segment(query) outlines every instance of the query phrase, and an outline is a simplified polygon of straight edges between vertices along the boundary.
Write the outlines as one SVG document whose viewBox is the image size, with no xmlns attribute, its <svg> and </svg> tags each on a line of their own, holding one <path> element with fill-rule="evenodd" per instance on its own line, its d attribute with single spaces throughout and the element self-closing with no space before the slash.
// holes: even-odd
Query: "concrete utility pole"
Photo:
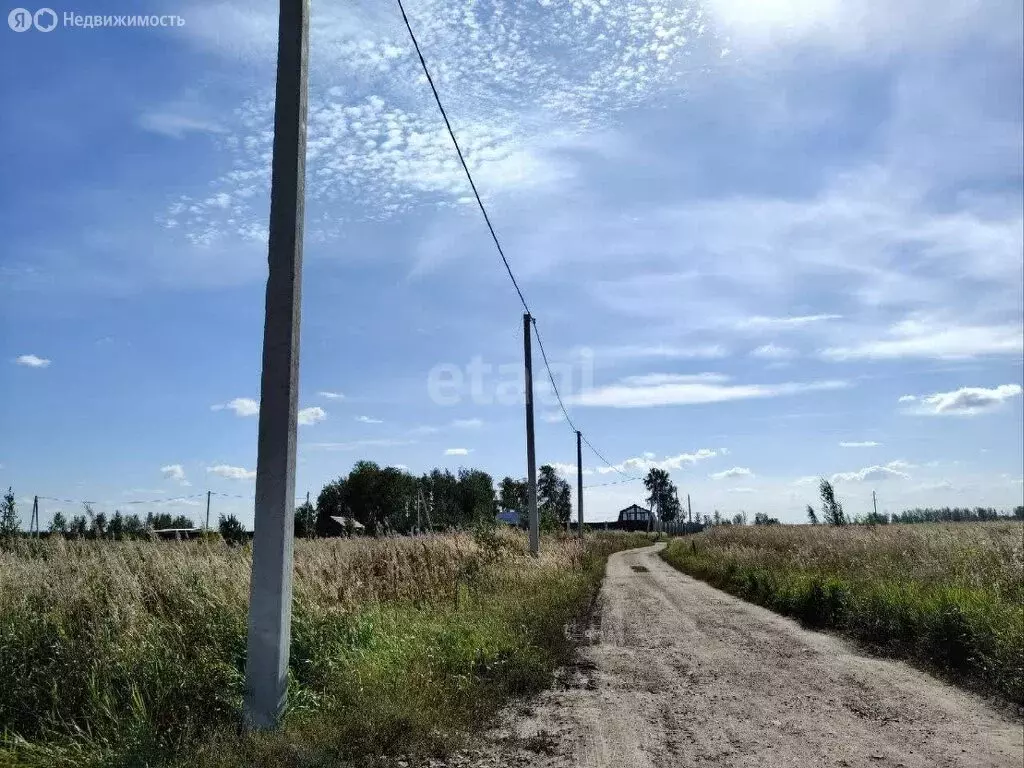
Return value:
<svg viewBox="0 0 1024 768">
<path fill-rule="evenodd" d="M 290 640 L 298 383 L 306 141 L 309 0 L 280 0 L 277 70 L 265 320 L 261 382 L 252 577 L 248 621 L 245 712 L 246 723 L 254 729 L 276 728 L 285 705 Z"/>
<path fill-rule="evenodd" d="M 38 539 L 40 534 L 38 502 L 38 495 L 34 496 L 32 514 L 30 524 L 30 535 L 32 532 L 34 527 L 35 538 Z"/>
<path fill-rule="evenodd" d="M 531 327 L 532 319 L 529 313 L 524 313 L 523 319 L 524 331 L 526 427 L 527 437 L 529 542 L 531 554 L 535 556 L 539 554 L 539 524 L 537 504 L 536 460 L 535 456 L 532 359 L 531 343 L 532 331 Z"/>
<path fill-rule="evenodd" d="M 689 522 L 691 523 L 693 522 L 692 509 L 690 497 L 690 494 L 687 494 L 687 502 Z"/>
<path fill-rule="evenodd" d="M 582 437 L 581 433 L 578 429 L 576 432 L 577 442 L 577 469 L 578 517 L 579 535 L 582 539 L 584 532 L 584 512 L 583 489 L 582 443 Z"/>
<path fill-rule="evenodd" d="M 873 489 L 872 493 L 873 509 L 875 517 L 877 518 L 877 504 L 876 493 Z"/>
<path fill-rule="evenodd" d="M 205 529 L 208 531 L 210 530 L 210 517 L 211 495 L 211 491 L 208 490 L 207 494 L 206 507 Z"/>
</svg>

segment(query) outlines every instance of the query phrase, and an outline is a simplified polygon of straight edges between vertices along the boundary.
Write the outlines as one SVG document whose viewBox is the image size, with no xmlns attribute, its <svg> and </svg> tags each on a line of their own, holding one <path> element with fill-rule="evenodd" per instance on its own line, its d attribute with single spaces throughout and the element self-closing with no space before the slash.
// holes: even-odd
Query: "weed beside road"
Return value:
<svg viewBox="0 0 1024 768">
<path fill-rule="evenodd" d="M 584 547 L 576 538 L 545 536 L 539 559 L 528 557 L 524 535 L 509 531 L 374 540 L 336 539 L 296 542 L 289 705 L 283 729 L 270 735 L 244 736 L 240 732 L 251 550 L 214 543 L 18 541 L 0 555 L 0 765 L 325 765 L 375 755 L 442 753 L 487 721 L 511 697 L 542 689 L 572 649 L 563 628 L 589 606 L 609 553 L 648 542 L 644 536 L 592 534 Z"/>
<path fill-rule="evenodd" d="M 1019 706 L 1024 706 L 1024 525 L 1013 522 L 874 526 L 717 526 L 698 535 L 672 540 L 661 556 L 677 569 L 742 598 L 795 618 L 810 626 L 838 630 L 885 653 L 917 661 Z"/>
</svg>

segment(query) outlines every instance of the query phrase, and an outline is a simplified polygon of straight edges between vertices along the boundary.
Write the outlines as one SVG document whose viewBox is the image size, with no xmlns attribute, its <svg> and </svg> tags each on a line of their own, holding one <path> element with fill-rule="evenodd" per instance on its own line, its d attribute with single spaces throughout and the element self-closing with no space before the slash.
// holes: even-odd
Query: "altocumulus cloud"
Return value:
<svg viewBox="0 0 1024 768">
<path fill-rule="evenodd" d="M 837 473 L 831 476 L 832 482 L 873 482 L 896 479 L 909 479 L 910 475 L 904 471 L 909 466 L 905 461 L 896 460 L 884 465 L 875 465 L 856 471 Z"/>
<path fill-rule="evenodd" d="M 185 472 L 181 464 L 172 464 L 161 467 L 161 472 L 164 478 L 170 480 L 174 481 L 184 486 L 191 485 L 186 478 Z"/>
</svg>

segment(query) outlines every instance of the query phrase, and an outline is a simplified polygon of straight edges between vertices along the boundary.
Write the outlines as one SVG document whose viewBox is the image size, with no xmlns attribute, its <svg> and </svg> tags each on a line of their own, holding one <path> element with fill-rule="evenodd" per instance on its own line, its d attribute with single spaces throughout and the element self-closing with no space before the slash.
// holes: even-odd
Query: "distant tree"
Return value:
<svg viewBox="0 0 1024 768">
<path fill-rule="evenodd" d="M 139 538 L 145 534 L 145 526 L 143 522 L 137 514 L 130 514 L 124 517 L 124 537 L 134 539 Z"/>
<path fill-rule="evenodd" d="M 17 512 L 15 497 L 11 487 L 9 487 L 0 506 L 0 537 L 6 538 L 16 536 L 20 528 L 20 518 Z"/>
<path fill-rule="evenodd" d="M 244 527 L 238 519 L 233 515 L 224 516 L 220 515 L 218 523 L 218 527 L 221 537 L 230 544 L 239 544 L 244 542 L 247 538 L 246 532 Z"/>
<path fill-rule="evenodd" d="M 517 513 L 520 527 L 525 529 L 528 525 L 527 514 L 527 502 L 528 485 L 526 479 L 515 479 L 506 475 L 499 484 L 498 501 L 501 511 Z"/>
<path fill-rule="evenodd" d="M 831 483 L 822 476 L 819 485 L 819 492 L 822 504 L 822 513 L 825 523 L 836 526 L 842 526 L 846 525 L 848 521 L 846 517 L 841 504 L 836 497 L 834 489 Z"/>
<path fill-rule="evenodd" d="M 679 515 L 681 508 L 678 496 L 678 490 L 671 480 L 668 471 L 655 467 L 650 469 L 644 479 L 644 484 L 649 494 L 646 500 L 651 510 L 655 512 L 660 519 L 667 521 L 675 520 Z"/>
<path fill-rule="evenodd" d="M 807 505 L 807 512 L 808 522 L 812 525 L 819 525 L 819 520 L 816 513 L 814 509 L 811 505 Z"/>
<path fill-rule="evenodd" d="M 537 492 L 538 496 L 538 509 L 541 527 L 546 530 L 558 527 L 565 527 L 571 517 L 571 491 L 568 482 L 558 476 L 553 466 L 545 464 L 541 466 L 539 471 Z"/>
<path fill-rule="evenodd" d="M 1024 506 L 1016 506 L 1013 511 L 1014 518 L 1019 519 L 1024 519 Z"/>
<path fill-rule="evenodd" d="M 86 538 L 89 528 L 89 523 L 85 515 L 74 515 L 70 521 L 68 533 L 69 537 L 77 539 Z"/>
<path fill-rule="evenodd" d="M 712 520 L 713 524 L 718 525 L 722 523 L 722 518 L 717 508 L 714 512 L 713 518 Z"/>
<path fill-rule="evenodd" d="M 755 514 L 754 525 L 780 525 L 781 523 L 779 519 L 770 516 L 765 513 L 760 512 Z"/>
<path fill-rule="evenodd" d="M 168 527 L 173 528 L 194 528 L 196 523 L 188 516 L 179 514 L 179 515 L 173 517 Z"/>
<path fill-rule="evenodd" d="M 341 532 L 331 518 L 335 516 L 347 516 L 348 511 L 346 502 L 347 496 L 346 479 L 340 477 L 325 485 L 317 497 L 315 531 L 318 537 L 338 536 Z"/>
<path fill-rule="evenodd" d="M 92 519 L 91 530 L 91 534 L 92 538 L 101 539 L 105 538 L 107 534 L 108 524 L 106 513 L 101 512 L 94 515 Z"/>
<path fill-rule="evenodd" d="M 456 502 L 459 512 L 459 527 L 468 527 L 478 523 L 494 523 L 497 511 L 497 501 L 492 477 L 485 471 L 474 469 L 459 469 L 456 490 Z"/>
<path fill-rule="evenodd" d="M 115 540 L 122 540 L 124 537 L 124 517 L 119 511 L 115 511 L 114 515 L 111 519 L 108 526 L 108 533 L 110 537 Z"/>
<path fill-rule="evenodd" d="M 745 524 L 744 516 L 740 513 L 738 513 L 732 517 L 732 523 L 737 526 Z"/>
<path fill-rule="evenodd" d="M 313 538 L 316 533 L 316 511 L 311 503 L 306 502 L 296 507 L 294 515 L 294 534 L 295 538 Z"/>
<path fill-rule="evenodd" d="M 67 533 L 67 522 L 65 516 L 61 511 L 54 512 L 54 514 L 49 526 L 49 530 L 52 534 L 63 535 Z"/>
</svg>

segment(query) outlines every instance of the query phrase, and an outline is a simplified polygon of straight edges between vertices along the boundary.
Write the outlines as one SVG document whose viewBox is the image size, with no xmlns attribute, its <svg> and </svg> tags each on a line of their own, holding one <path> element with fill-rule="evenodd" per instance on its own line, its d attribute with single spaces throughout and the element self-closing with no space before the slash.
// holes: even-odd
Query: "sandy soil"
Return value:
<svg viewBox="0 0 1024 768">
<path fill-rule="evenodd" d="M 449 765 L 602 768 L 718 766 L 808 767 L 819 766 L 938 768 L 947 766 L 987 768 L 1024 766 L 1023 726 L 972 695 L 949 686 L 902 663 L 868 657 L 837 637 L 805 630 L 792 621 L 732 597 L 675 571 L 657 556 L 658 546 L 611 556 L 600 605 L 578 665 L 563 674 L 560 685 L 514 712 L 507 727 L 488 735 L 488 744 L 455 759 Z"/>
</svg>

